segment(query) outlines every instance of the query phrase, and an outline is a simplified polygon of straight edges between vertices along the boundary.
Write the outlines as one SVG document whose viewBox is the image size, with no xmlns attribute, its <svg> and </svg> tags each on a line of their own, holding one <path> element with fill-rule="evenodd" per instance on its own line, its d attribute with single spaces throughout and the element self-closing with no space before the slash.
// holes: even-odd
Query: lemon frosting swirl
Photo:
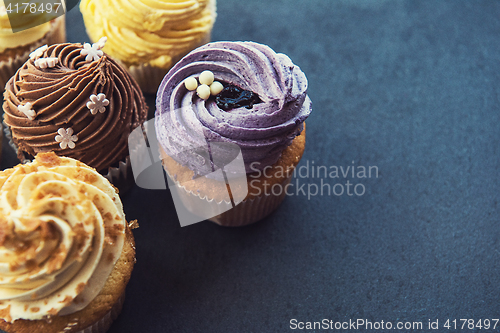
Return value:
<svg viewBox="0 0 500 333">
<path fill-rule="evenodd" d="M 11 18 L 10 21 L 5 6 L 4 1 L 0 0 L 0 52 L 4 52 L 6 50 L 31 44 L 44 37 L 49 31 L 51 27 L 51 23 L 49 21 L 55 17 L 54 15 L 40 12 L 30 15 L 23 14 L 23 6 L 19 3 L 19 11 L 16 11 L 14 6 L 10 14 Z M 15 29 L 20 31 L 14 33 L 12 29 L 11 22 L 15 22 L 16 24 Z M 46 22 L 42 24 L 34 26 L 32 26 L 38 22 Z M 41 2 L 31 1 L 38 6 Z"/>
<path fill-rule="evenodd" d="M 88 34 L 92 40 L 96 41 L 103 36 L 107 36 L 108 40 L 104 51 L 129 66 L 133 65 L 148 64 L 155 67 L 167 69 L 171 67 L 173 59 L 180 54 L 184 54 L 202 43 L 210 33 L 216 17 L 215 0 L 180 0 L 176 1 L 168 0 L 161 1 L 155 0 L 81 0 L 80 7 Z"/>
<path fill-rule="evenodd" d="M 126 223 L 121 202 L 115 190 L 108 181 L 93 169 L 74 159 L 58 156 L 53 153 L 38 154 L 33 162 L 0 172 L 0 311 L 4 320 L 11 322 L 17 319 L 37 320 L 56 315 L 70 314 L 85 308 L 100 292 L 120 255 L 123 247 Z"/>
</svg>

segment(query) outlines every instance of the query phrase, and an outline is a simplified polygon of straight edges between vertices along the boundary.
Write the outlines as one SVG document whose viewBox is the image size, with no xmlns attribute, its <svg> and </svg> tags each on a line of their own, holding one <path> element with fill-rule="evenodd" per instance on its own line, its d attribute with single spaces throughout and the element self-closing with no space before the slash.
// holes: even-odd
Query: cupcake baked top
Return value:
<svg viewBox="0 0 500 333">
<path fill-rule="evenodd" d="M 147 119 L 147 108 L 144 98 L 137 84 L 123 68 L 101 51 L 105 41 L 104 37 L 98 43 L 81 45 L 67 43 L 41 47 L 33 52 L 28 60 L 7 83 L 4 95 L 4 121 L 10 128 L 13 142 L 17 145 L 20 151 L 33 156 L 40 152 L 53 151 L 57 154 L 77 159 L 101 171 L 128 156 L 127 142 L 129 133 Z"/>
<path fill-rule="evenodd" d="M 294 65 L 287 55 L 276 53 L 267 46 L 252 42 L 213 42 L 196 49 L 184 57 L 169 71 L 159 88 L 156 104 L 156 130 L 159 143 L 166 153 L 182 165 L 187 166 L 197 174 L 208 174 L 213 166 L 205 161 L 195 152 L 196 148 L 208 145 L 208 150 L 220 160 L 232 161 L 232 157 L 225 154 L 235 154 L 221 145 L 213 142 L 238 144 L 242 153 L 247 173 L 274 164 L 280 157 L 282 152 L 303 129 L 303 123 L 312 111 L 311 102 L 307 94 L 307 79 L 298 66 Z M 204 71 L 213 72 L 213 78 L 208 83 L 214 80 L 221 83 L 224 89 L 216 95 L 207 98 L 201 88 L 189 87 L 193 82 L 201 85 L 206 79 Z"/>
<path fill-rule="evenodd" d="M 182 0 L 178 1 L 166 0 L 159 1 L 155 0 L 81 0 L 80 9 L 84 18 L 87 32 L 92 40 L 96 40 L 103 36 L 109 36 L 109 41 L 106 45 L 105 51 L 128 66 L 135 65 L 148 64 L 154 67 L 169 69 L 172 65 L 172 57 L 178 54 L 183 54 L 200 44 L 200 42 L 211 30 L 215 20 L 215 0 Z"/>
<path fill-rule="evenodd" d="M 51 27 L 50 20 L 56 17 L 54 14 L 50 14 L 46 12 L 37 12 L 34 14 L 25 14 L 24 5 L 20 4 L 11 3 L 10 13 L 8 14 L 3 0 L 0 0 L 0 53 L 8 49 L 16 48 L 21 46 L 25 46 L 34 42 L 44 37 L 49 31 Z M 42 24 L 34 26 L 37 22 L 46 22 Z M 11 22 L 15 22 L 15 26 L 11 26 Z M 63 13 L 63 7 L 58 12 Z M 13 28 L 19 32 L 13 33 Z M 9 15 L 10 15 L 11 20 L 9 20 Z M 37 2 L 37 9 L 39 5 Z"/>
<path fill-rule="evenodd" d="M 38 154 L 33 162 L 0 172 L 0 317 L 7 322 L 23 319 L 33 320 L 50 318 L 50 316 L 71 314 L 84 308 L 93 300 L 103 287 L 122 251 L 125 235 L 126 223 L 121 202 L 117 193 L 107 180 L 93 169 L 76 160 L 57 156 L 53 153 Z"/>
</svg>

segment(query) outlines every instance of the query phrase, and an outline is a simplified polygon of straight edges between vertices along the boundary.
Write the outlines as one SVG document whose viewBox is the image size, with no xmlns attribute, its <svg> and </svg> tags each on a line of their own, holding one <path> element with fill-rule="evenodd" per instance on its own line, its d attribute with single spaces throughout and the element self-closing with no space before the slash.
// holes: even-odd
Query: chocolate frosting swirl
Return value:
<svg viewBox="0 0 500 333">
<path fill-rule="evenodd" d="M 187 166 L 198 174 L 207 174 L 210 170 L 210 163 L 204 163 L 199 157 L 204 153 L 194 152 L 199 155 L 193 158 L 193 148 L 208 145 L 209 153 L 214 154 L 214 147 L 220 147 L 218 159 L 230 161 L 230 156 L 223 157 L 227 146 L 210 144 L 214 142 L 236 144 L 241 149 L 247 173 L 274 164 L 280 157 L 282 152 L 303 129 L 303 123 L 312 110 L 310 100 L 307 94 L 307 79 L 298 66 L 294 65 L 288 56 L 276 53 L 267 46 L 252 42 L 214 42 L 195 49 L 175 65 L 165 77 L 158 91 L 156 106 L 156 130 L 159 142 L 166 153 L 183 165 Z M 261 101 L 250 108 L 244 106 L 225 111 L 218 107 L 214 97 L 204 100 L 198 97 L 195 91 L 188 91 L 183 82 L 188 77 L 199 78 L 200 73 L 206 70 L 213 72 L 216 80 L 226 85 L 232 85 L 257 94 Z"/>
<path fill-rule="evenodd" d="M 13 142 L 18 146 L 19 150 L 33 156 L 40 152 L 53 151 L 57 154 L 77 159 L 99 170 L 105 169 L 122 160 L 128 155 L 127 142 L 129 133 L 147 119 L 147 108 L 144 98 L 137 84 L 123 68 L 105 54 L 96 60 L 86 61 L 85 55 L 81 55 L 82 45 L 66 43 L 49 46 L 43 53 L 42 58 L 53 57 L 59 58 L 56 67 L 42 69 L 36 66 L 34 60 L 28 60 L 6 84 L 3 108 L 5 112 L 4 121 L 11 129 Z M 78 138 L 74 149 L 63 149 L 55 139 L 60 128 L 66 129 L 71 128 Z M 96 95 L 104 93 L 109 102 L 104 113 L 92 114 L 87 106 L 91 95 Z M 17 108 L 23 104 L 32 103 L 32 108 L 36 113 L 35 119 L 31 120 Z"/>
</svg>

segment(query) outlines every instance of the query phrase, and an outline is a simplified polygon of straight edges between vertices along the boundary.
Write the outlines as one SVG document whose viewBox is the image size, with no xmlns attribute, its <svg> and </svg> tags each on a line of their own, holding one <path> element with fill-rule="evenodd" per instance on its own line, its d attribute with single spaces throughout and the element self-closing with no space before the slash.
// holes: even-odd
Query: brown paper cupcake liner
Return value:
<svg viewBox="0 0 500 333">
<path fill-rule="evenodd" d="M 26 61 L 29 57 L 30 53 L 39 47 L 46 44 L 51 45 L 49 44 L 62 43 L 66 41 L 65 17 L 64 15 L 55 19 L 52 29 L 40 40 L 34 43 L 33 44 L 28 51 L 23 54 L 5 61 L 0 61 L 0 86 L 2 90 L 3 90 L 7 82 Z"/>
<path fill-rule="evenodd" d="M 118 162 L 118 166 L 113 167 L 109 167 L 106 172 L 101 172 L 105 178 L 107 178 L 119 191 L 121 195 L 128 192 L 134 183 L 135 183 L 133 175 L 132 168 L 129 155 L 123 160 Z M 24 164 L 32 161 L 27 157 L 24 153 L 18 149 L 17 145 L 13 142 L 11 131 L 7 124 L 3 120 L 3 130 L 5 137 L 8 141 L 9 146 L 16 152 L 18 159 Z"/>
<path fill-rule="evenodd" d="M 291 177 L 287 177 L 280 185 L 283 189 L 281 195 L 275 195 L 271 193 L 264 193 L 260 196 L 244 200 L 233 208 L 221 214 L 209 219 L 211 221 L 222 226 L 233 227 L 245 226 L 256 222 L 265 218 L 276 210 L 286 197 L 286 193 L 284 189 L 291 181 Z"/>
<path fill-rule="evenodd" d="M 279 184 L 283 189 L 278 196 L 272 193 L 263 193 L 259 196 L 245 199 L 234 207 L 232 207 L 232 203 L 224 200 L 218 202 L 214 199 L 189 190 L 173 178 L 168 171 L 164 168 L 168 176 L 175 183 L 178 190 L 178 194 L 187 210 L 195 214 L 202 207 L 204 214 L 212 213 L 213 217 L 209 218 L 208 220 L 220 225 L 230 227 L 238 227 L 251 224 L 263 219 L 275 211 L 285 198 L 286 194 L 285 188 L 290 182 L 293 176 L 293 172 Z"/>
</svg>

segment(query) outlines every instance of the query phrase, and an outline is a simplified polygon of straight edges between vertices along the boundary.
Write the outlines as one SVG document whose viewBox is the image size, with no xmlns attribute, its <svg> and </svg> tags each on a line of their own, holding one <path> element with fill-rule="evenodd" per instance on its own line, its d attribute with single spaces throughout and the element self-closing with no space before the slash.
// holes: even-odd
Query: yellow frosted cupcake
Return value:
<svg viewBox="0 0 500 333">
<path fill-rule="evenodd" d="M 11 20 L 17 24 L 13 27 L 11 26 L 5 5 L 3 0 L 0 0 L 0 87 L 3 89 L 6 83 L 29 57 L 30 53 L 41 46 L 64 42 L 66 38 L 65 23 L 64 16 L 60 16 L 49 21 L 43 24 L 32 27 L 33 21 L 39 20 L 50 19 L 45 17 L 46 13 L 38 13 L 28 16 L 22 12 L 22 6 L 19 6 L 19 13 L 15 13 L 12 8 L 10 10 Z M 36 3 L 38 9 L 38 2 L 34 1 L 31 3 Z M 12 28 L 18 31 L 14 33 Z M 31 27 L 27 29 L 24 27 Z"/>
<path fill-rule="evenodd" d="M 183 0 L 179 1 L 167 0 L 81 0 L 80 7 L 88 34 L 94 43 L 104 36 L 108 36 L 108 42 L 105 46 L 104 51 L 125 65 L 144 91 L 148 93 L 155 93 L 161 81 L 171 66 L 191 50 L 209 41 L 216 14 L 216 7 L 215 0 Z"/>
<path fill-rule="evenodd" d="M 121 310 L 124 294 L 135 260 L 134 238 L 126 221 L 118 194 L 111 184 L 95 170 L 76 160 L 58 156 L 53 153 L 37 154 L 33 162 L 0 172 L 0 329 L 10 332 L 48 333 L 53 332 L 105 332 Z"/>
</svg>

